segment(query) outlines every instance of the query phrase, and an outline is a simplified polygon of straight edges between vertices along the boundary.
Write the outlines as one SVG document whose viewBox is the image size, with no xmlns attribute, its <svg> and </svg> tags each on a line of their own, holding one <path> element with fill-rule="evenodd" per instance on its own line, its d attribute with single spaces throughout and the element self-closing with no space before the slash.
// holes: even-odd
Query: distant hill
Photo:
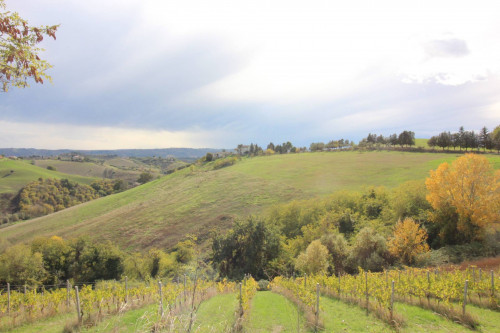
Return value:
<svg viewBox="0 0 500 333">
<path fill-rule="evenodd" d="M 93 175 L 73 175 L 64 173 L 57 171 L 53 171 L 33 165 L 30 162 L 22 160 L 12 160 L 4 158 L 0 160 L 0 193 L 11 193 L 19 191 L 26 184 L 39 178 L 55 178 L 60 179 L 65 178 L 78 183 L 89 184 L 98 178 Z"/>
<path fill-rule="evenodd" d="M 0 148 L 0 155 L 9 156 L 25 157 L 36 156 L 40 156 L 51 157 L 74 152 L 86 155 L 113 155 L 121 157 L 153 157 L 151 156 L 164 157 L 173 156 L 179 159 L 197 159 L 205 155 L 209 152 L 213 153 L 221 151 L 223 149 L 207 148 L 173 148 L 151 149 L 129 149 L 107 150 L 71 150 L 67 149 L 57 150 L 52 150 L 28 148 Z"/>
<path fill-rule="evenodd" d="M 379 186 L 394 187 L 407 180 L 427 178 L 430 169 L 434 169 L 444 161 L 451 161 L 460 155 L 429 153 L 378 152 L 325 152 L 282 155 L 264 157 L 246 158 L 232 166 L 214 171 L 210 164 L 194 170 L 187 168 L 133 189 L 89 202 L 43 217 L 9 226 L 1 229 L 0 238 L 13 243 L 25 241 L 40 235 L 48 236 L 57 235 L 67 238 L 83 235 L 99 240 L 112 240 L 125 249 L 167 248 L 175 244 L 189 233 L 198 235 L 202 241 L 208 239 L 211 228 L 226 229 L 231 226 L 234 218 L 255 214 L 262 214 L 271 206 L 293 200 L 323 196 L 343 189 L 358 190 L 368 186 Z M 500 156 L 488 156 L 496 168 L 500 168 Z"/>
</svg>

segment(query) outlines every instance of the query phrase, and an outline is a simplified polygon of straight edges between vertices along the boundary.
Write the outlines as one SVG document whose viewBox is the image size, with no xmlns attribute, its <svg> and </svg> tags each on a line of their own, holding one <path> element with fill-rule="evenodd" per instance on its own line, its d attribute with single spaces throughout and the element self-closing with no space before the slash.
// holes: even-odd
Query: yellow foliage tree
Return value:
<svg viewBox="0 0 500 333">
<path fill-rule="evenodd" d="M 430 248 L 426 242 L 427 238 L 427 232 L 417 223 L 411 218 L 406 218 L 402 221 L 400 220 L 396 225 L 393 236 L 388 243 L 388 248 L 391 254 L 401 259 L 404 264 L 412 264 L 415 258 L 418 254 L 428 252 Z"/>
<path fill-rule="evenodd" d="M 310 243 L 305 252 L 301 253 L 296 260 L 295 267 L 299 270 L 304 272 L 308 274 L 317 274 L 326 272 L 329 266 L 329 256 L 328 249 L 323 245 L 322 245 L 320 240 L 315 240 Z"/>
<path fill-rule="evenodd" d="M 444 211 L 448 216 L 455 215 L 457 231 L 461 233 L 464 239 L 468 241 L 481 238 L 482 232 L 490 225 L 500 222 L 500 170 L 495 171 L 485 157 L 473 154 L 467 154 L 457 159 L 451 164 L 443 163 L 434 171 L 430 171 L 430 177 L 425 181 L 428 192 L 426 198 L 435 211 L 431 215 L 431 221 L 440 223 Z"/>
</svg>

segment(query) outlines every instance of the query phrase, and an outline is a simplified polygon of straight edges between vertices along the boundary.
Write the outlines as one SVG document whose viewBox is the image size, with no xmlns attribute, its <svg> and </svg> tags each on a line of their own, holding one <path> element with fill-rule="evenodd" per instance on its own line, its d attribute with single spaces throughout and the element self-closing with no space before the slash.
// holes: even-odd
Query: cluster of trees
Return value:
<svg viewBox="0 0 500 333">
<path fill-rule="evenodd" d="M 46 215 L 78 204 L 111 194 L 122 191 L 127 188 L 122 180 L 99 180 L 95 181 L 90 185 L 80 184 L 64 179 L 44 179 L 40 178 L 36 181 L 31 182 L 24 186 L 12 200 L 12 204 L 14 208 L 14 212 L 26 219 Z"/>
<path fill-rule="evenodd" d="M 233 278 L 241 277 L 244 272 L 249 272 L 258 278 L 269 278 L 276 275 L 289 275 L 295 272 L 315 273 L 327 270 L 330 274 L 356 273 L 359 267 L 366 270 L 379 271 L 391 265 L 402 264 L 408 265 L 424 261 L 427 251 L 447 245 L 462 244 L 485 241 L 493 223 L 500 220 L 500 171 L 495 172 L 485 157 L 469 154 L 458 159 L 450 165 L 443 163 L 425 182 L 417 181 L 407 182 L 392 190 L 373 188 L 360 192 L 338 192 L 323 200 L 316 199 L 308 201 L 294 202 L 274 208 L 268 216 L 260 218 L 252 217 L 237 223 L 227 235 L 216 235 L 213 239 L 213 263 L 221 275 Z"/>
<path fill-rule="evenodd" d="M 415 145 L 415 133 L 411 131 L 407 131 L 405 130 L 399 134 L 399 135 L 395 133 L 387 137 L 380 135 L 369 133 L 367 137 L 362 139 L 359 143 L 359 146 L 363 147 L 377 145 L 390 146 L 394 146 L 398 145 L 402 147 L 406 146 L 410 147 Z"/>
<path fill-rule="evenodd" d="M 267 145 L 266 152 L 267 154 L 271 153 L 272 154 L 276 153 L 279 154 L 296 153 L 300 149 L 294 146 L 293 145 L 290 141 L 286 142 L 281 144 L 276 145 L 275 146 L 273 142 L 271 142 Z"/>
<path fill-rule="evenodd" d="M 482 149 L 487 150 L 495 149 L 500 152 L 500 126 L 498 126 L 491 132 L 484 126 L 478 134 L 473 131 L 465 131 L 463 126 L 458 130 L 460 131 L 454 133 L 448 132 L 443 132 L 436 136 L 430 138 L 427 143 L 429 147 L 433 148 L 437 146 L 443 149 L 453 147 L 454 151 L 457 147 L 461 150 L 465 148 L 466 152 L 469 149 Z"/>
<path fill-rule="evenodd" d="M 195 256 L 194 243 L 196 239 L 190 238 L 181 242 L 169 253 L 154 248 L 147 253 L 127 254 L 109 241 L 103 242 L 94 242 L 84 237 L 71 240 L 65 240 L 57 236 L 48 238 L 37 238 L 29 244 L 20 244 L 9 247 L 0 252 L 0 284 L 10 283 L 14 285 L 55 285 L 63 283 L 67 280 L 78 282 L 92 283 L 99 280 L 119 279 L 124 275 L 133 279 L 148 280 L 152 278 L 172 277 L 182 273 Z"/>
<path fill-rule="evenodd" d="M 316 151 L 322 151 L 326 149 L 341 149 L 350 148 L 352 144 L 348 139 L 344 139 L 342 138 L 338 140 L 332 140 L 325 144 L 326 143 L 320 142 L 314 142 L 310 144 L 309 150 L 313 152 Z"/>
</svg>

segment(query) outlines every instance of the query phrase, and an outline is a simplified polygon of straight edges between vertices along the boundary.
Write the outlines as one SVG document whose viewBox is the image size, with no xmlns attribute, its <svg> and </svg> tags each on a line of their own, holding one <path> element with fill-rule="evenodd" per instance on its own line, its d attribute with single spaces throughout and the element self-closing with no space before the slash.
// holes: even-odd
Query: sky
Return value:
<svg viewBox="0 0 500 333">
<path fill-rule="evenodd" d="M 297 146 L 343 138 L 358 141 L 369 133 L 388 135 L 406 130 L 414 131 L 417 138 L 426 138 L 444 131 L 457 131 L 460 126 L 477 131 L 484 126 L 491 130 L 500 124 L 500 4 L 496 1 L 440 1 L 363 0 L 335 1 L 254 0 L 250 1 L 80 0 L 5 0 L 8 10 L 17 12 L 33 25 L 60 24 L 56 41 L 45 38 L 41 57 L 54 66 L 48 72 L 54 82 L 0 93 L 0 148 L 95 149 L 193 147 L 233 148 L 238 144 L 256 143 L 265 147 L 270 142 L 279 143 L 290 141 Z"/>
</svg>

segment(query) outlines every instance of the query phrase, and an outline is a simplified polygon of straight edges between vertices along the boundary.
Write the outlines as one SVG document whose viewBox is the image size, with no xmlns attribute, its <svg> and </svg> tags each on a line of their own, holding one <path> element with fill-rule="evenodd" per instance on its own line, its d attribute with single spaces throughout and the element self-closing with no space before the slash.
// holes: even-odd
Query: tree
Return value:
<svg viewBox="0 0 500 333">
<path fill-rule="evenodd" d="M 435 211 L 431 215 L 431 221 L 441 224 L 442 232 L 441 237 L 446 237 L 457 242 L 469 242 L 475 239 L 479 239 L 488 226 L 500 220 L 500 170 L 495 171 L 485 157 L 472 154 L 467 154 L 455 160 L 450 166 L 447 162 L 441 164 L 436 170 L 430 172 L 430 176 L 426 181 L 426 186 L 429 192 L 426 198 Z M 459 233 L 460 239 L 443 233 Z M 450 227 L 450 223 L 456 223 L 456 227 Z"/>
<path fill-rule="evenodd" d="M 58 27 L 57 25 L 36 27 L 29 26 L 27 21 L 20 17 L 18 13 L 13 13 L 6 11 L 4 0 L 0 0 L 0 81 L 4 92 L 8 91 L 10 86 L 19 87 L 23 88 L 29 86 L 28 79 L 33 78 L 35 82 L 43 84 L 44 79 L 52 79 L 45 72 L 52 66 L 44 60 L 40 59 L 39 53 L 43 50 L 36 46 L 44 39 L 44 35 L 49 36 L 56 39 L 55 33 Z"/>
<path fill-rule="evenodd" d="M 153 179 L 153 175 L 148 172 L 142 172 L 137 181 L 138 183 L 143 184 L 144 184 L 152 180 Z"/>
<path fill-rule="evenodd" d="M 490 134 L 487 128 L 485 127 L 483 127 L 479 135 L 479 146 L 485 150 L 487 149 L 491 149 L 491 139 Z"/>
<path fill-rule="evenodd" d="M 348 258 L 348 272 L 352 273 L 356 272 L 358 267 L 360 267 L 366 270 L 377 271 L 382 271 L 384 267 L 388 265 L 389 254 L 387 247 L 385 238 L 378 234 L 371 227 L 365 227 L 358 232 Z"/>
<path fill-rule="evenodd" d="M 19 285 L 28 284 L 41 284 L 45 278 L 47 273 L 44 268 L 42 254 L 38 252 L 33 252 L 28 245 L 18 244 L 7 249 L 4 253 L 0 255 L 0 283 L 7 283 Z"/>
<path fill-rule="evenodd" d="M 348 244 L 342 234 L 332 234 L 331 233 L 321 237 L 321 243 L 326 247 L 328 251 L 330 256 L 329 261 L 330 259 L 329 272 L 338 275 L 345 273 L 345 263 L 347 258 L 348 250 Z"/>
<path fill-rule="evenodd" d="M 490 137 L 491 143 L 492 148 L 497 149 L 497 150 L 500 154 L 500 125 L 499 125 L 490 133 Z"/>
<path fill-rule="evenodd" d="M 412 264 L 418 254 L 428 252 L 430 248 L 426 242 L 427 238 L 427 232 L 417 223 L 411 218 L 405 218 L 402 222 L 401 220 L 396 224 L 393 236 L 388 243 L 388 248 L 390 253 L 401 260 L 402 263 L 408 265 Z"/>
<path fill-rule="evenodd" d="M 305 252 L 303 252 L 297 257 L 295 265 L 296 269 L 305 273 L 310 274 L 316 274 L 325 273 L 329 265 L 329 253 L 327 248 L 323 245 L 322 245 L 320 240 L 315 240 L 310 243 Z"/>
<path fill-rule="evenodd" d="M 241 221 L 236 221 L 233 229 L 226 235 L 216 235 L 212 241 L 212 260 L 213 264 L 219 271 L 220 275 L 226 277 L 234 279 L 239 279 L 243 278 L 244 274 L 250 274 L 257 279 L 269 278 L 266 273 L 266 269 L 271 261 L 278 257 L 280 253 L 280 239 L 279 234 L 262 220 L 250 216 L 247 220 Z"/>
</svg>

